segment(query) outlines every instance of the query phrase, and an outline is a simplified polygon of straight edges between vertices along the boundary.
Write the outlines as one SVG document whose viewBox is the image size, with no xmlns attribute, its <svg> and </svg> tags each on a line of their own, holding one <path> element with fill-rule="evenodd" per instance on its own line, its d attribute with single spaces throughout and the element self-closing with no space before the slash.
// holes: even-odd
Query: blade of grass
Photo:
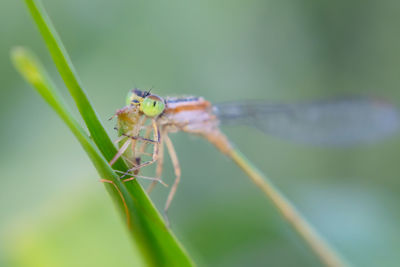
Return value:
<svg viewBox="0 0 400 267">
<path fill-rule="evenodd" d="M 101 123 L 86 94 L 83 90 L 79 79 L 63 44 L 46 13 L 39 1 L 29 0 L 24 0 L 45 42 L 50 53 L 59 72 L 71 95 L 76 102 L 78 109 L 86 124 L 90 133 L 98 147 L 107 160 L 111 160 L 117 151 L 114 146 Z M 114 166 L 123 166 L 123 162 L 121 158 Z"/>
<path fill-rule="evenodd" d="M 55 89 L 53 84 L 44 70 L 35 58 L 29 52 L 22 48 L 17 48 L 12 51 L 12 59 L 17 69 L 23 76 L 39 93 L 56 112 L 68 126 L 89 156 L 100 175 L 102 179 L 113 181 L 113 184 L 105 183 L 106 187 L 113 199 L 117 204 L 118 208 L 126 217 L 129 230 L 141 251 L 149 266 L 170 266 L 174 265 L 185 266 L 192 266 L 191 260 L 162 222 L 158 213 L 153 209 L 145 209 L 148 205 L 145 207 L 140 206 L 115 173 L 104 158 L 98 151 L 95 145 L 82 128 L 72 116 L 64 102 Z M 169 243 L 169 250 L 162 246 L 157 242 Z"/>
<path fill-rule="evenodd" d="M 274 186 L 270 180 L 265 177 L 238 149 L 233 149 L 229 154 L 230 158 L 245 172 L 248 176 L 264 193 L 273 203 L 278 210 L 282 215 L 291 225 L 298 234 L 302 237 L 312 250 L 326 266 L 336 267 L 341 266 L 348 266 L 348 264 L 313 228 L 302 216 L 282 193 Z"/>
<path fill-rule="evenodd" d="M 81 85 L 66 51 L 63 46 L 61 41 L 42 7 L 38 5 L 37 1 L 31 0 L 25 0 L 25 1 L 32 16 L 37 25 L 57 67 L 84 120 L 94 142 L 107 161 L 110 161 L 117 152 L 112 142 L 108 136 L 90 103 Z M 150 252 L 157 255 L 159 259 L 164 259 L 161 265 L 175 265 L 180 262 L 180 265 L 187 266 L 192 264 L 190 258 L 175 237 L 164 224 L 159 214 L 139 184 L 135 180 L 125 184 L 135 206 L 136 215 L 140 223 L 136 232 L 141 232 L 147 239 L 148 247 L 152 247 Z M 125 171 L 128 169 L 125 163 L 120 159 L 113 165 L 116 170 Z"/>
<path fill-rule="evenodd" d="M 101 174 L 107 174 L 107 177 L 113 177 L 113 170 L 108 166 L 104 166 L 104 158 L 99 155 L 93 143 L 82 128 L 74 118 L 73 118 L 66 105 L 62 100 L 60 96 L 54 88 L 55 88 L 53 84 L 36 58 L 31 52 L 21 47 L 16 47 L 11 52 L 12 61 L 16 68 L 25 79 L 31 84 L 67 125 L 76 137 L 90 157 L 94 164 Z"/>
</svg>

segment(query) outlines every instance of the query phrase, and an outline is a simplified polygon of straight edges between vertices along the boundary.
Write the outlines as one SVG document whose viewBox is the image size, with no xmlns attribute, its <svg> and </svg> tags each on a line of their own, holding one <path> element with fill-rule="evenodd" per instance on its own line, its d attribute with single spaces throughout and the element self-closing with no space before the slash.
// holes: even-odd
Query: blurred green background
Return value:
<svg viewBox="0 0 400 267">
<path fill-rule="evenodd" d="M 77 1 L 45 0 L 44 4 L 68 51 L 88 94 L 110 134 L 115 138 L 114 121 L 106 120 L 123 104 L 127 91 L 134 87 L 149 89 L 160 95 L 200 94 L 213 102 L 247 99 L 264 99 L 274 102 L 288 102 L 326 98 L 341 95 L 372 95 L 387 99 L 400 107 L 400 33 L 400 1 L 335 1 L 305 0 L 263 1 L 259 0 L 203 1 L 172 0 L 168 1 Z M 88 158 L 67 128 L 37 94 L 21 78 L 12 67 L 9 58 L 10 48 L 16 45 L 28 46 L 39 55 L 71 105 L 71 100 L 22 1 L 5 0 L 0 5 L 0 75 L 3 86 L 0 90 L 1 146 L 0 215 L 0 265 L 27 266 L 141 266 L 141 259 L 130 241 L 122 223 Z M 295 144 L 259 133 L 249 128 L 222 128 L 237 146 L 264 171 L 321 233 L 356 266 L 398 266 L 400 245 L 400 178 L 400 137 L 396 137 L 368 146 L 343 149 L 328 149 Z M 203 140 L 181 133 L 170 136 L 175 144 L 182 168 L 183 178 L 169 213 L 173 230 L 200 266 L 319 266 L 319 262 L 260 192 L 237 167 Z M 151 194 L 158 207 L 163 207 L 168 190 L 160 187 Z M 164 179 L 171 183 L 174 171 L 168 161 L 164 171 Z M 149 167 L 142 174 L 151 176 L 155 168 Z M 114 249 L 105 251 L 105 244 L 112 243 Z"/>
</svg>

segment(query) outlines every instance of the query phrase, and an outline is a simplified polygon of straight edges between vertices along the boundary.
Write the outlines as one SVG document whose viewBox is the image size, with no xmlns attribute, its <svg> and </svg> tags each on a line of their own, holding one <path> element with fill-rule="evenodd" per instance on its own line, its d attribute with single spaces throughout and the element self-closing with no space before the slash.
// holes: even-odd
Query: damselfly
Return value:
<svg viewBox="0 0 400 267">
<path fill-rule="evenodd" d="M 220 124 L 241 124 L 255 127 L 266 133 L 309 144 L 339 146 L 370 142 L 389 136 L 399 130 L 400 123 L 398 110 L 388 103 L 369 98 L 347 98 L 299 104 L 270 104 L 260 101 L 243 101 L 213 105 L 202 97 L 171 97 L 163 98 L 149 92 L 135 89 L 128 93 L 126 106 L 115 113 L 118 118 L 117 127 L 120 136 L 117 140 L 120 144 L 120 148 L 110 164 L 114 164 L 118 158 L 123 157 L 131 168 L 120 177 L 128 181 L 138 177 L 154 180 L 149 188 L 149 192 L 157 182 L 162 182 L 161 177 L 164 159 L 164 144 L 168 151 L 175 170 L 175 179 L 165 203 L 164 212 L 166 213 L 176 192 L 181 176 L 181 170 L 176 152 L 168 134 L 173 132 L 182 131 L 201 136 L 205 138 L 222 152 L 233 159 L 249 176 L 253 175 L 244 166 L 237 152 L 219 128 Z M 137 175 L 140 169 L 157 161 L 155 178 L 145 177 Z M 150 144 L 154 145 L 152 153 L 147 153 L 145 147 Z M 151 160 L 145 161 L 141 160 L 144 155 L 150 156 Z M 133 177 L 124 178 L 129 175 Z"/>
</svg>

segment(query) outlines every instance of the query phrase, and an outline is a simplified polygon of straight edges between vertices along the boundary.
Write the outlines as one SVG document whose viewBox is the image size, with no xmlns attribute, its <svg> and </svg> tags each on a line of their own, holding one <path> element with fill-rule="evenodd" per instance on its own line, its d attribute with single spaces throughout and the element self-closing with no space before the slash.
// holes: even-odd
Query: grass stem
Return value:
<svg viewBox="0 0 400 267">
<path fill-rule="evenodd" d="M 301 215 L 285 196 L 273 185 L 271 181 L 260 172 L 241 152 L 234 148 L 229 155 L 231 158 L 248 176 L 265 194 L 270 199 L 281 214 L 292 226 L 295 230 L 305 241 L 310 247 L 312 251 L 316 254 L 323 264 L 330 267 L 349 266 L 340 256 L 316 231 Z"/>
</svg>

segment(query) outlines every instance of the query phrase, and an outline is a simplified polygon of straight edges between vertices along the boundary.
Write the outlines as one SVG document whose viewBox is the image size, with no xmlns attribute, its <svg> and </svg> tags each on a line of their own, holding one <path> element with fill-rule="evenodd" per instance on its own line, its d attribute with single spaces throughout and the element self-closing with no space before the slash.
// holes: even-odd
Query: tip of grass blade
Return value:
<svg viewBox="0 0 400 267">
<path fill-rule="evenodd" d="M 17 47 L 12 48 L 10 53 L 12 62 L 20 73 L 23 75 L 26 80 L 33 84 L 37 84 L 43 82 L 44 78 L 41 74 L 41 67 L 38 61 L 34 55 L 27 49 L 18 45 Z"/>
</svg>

